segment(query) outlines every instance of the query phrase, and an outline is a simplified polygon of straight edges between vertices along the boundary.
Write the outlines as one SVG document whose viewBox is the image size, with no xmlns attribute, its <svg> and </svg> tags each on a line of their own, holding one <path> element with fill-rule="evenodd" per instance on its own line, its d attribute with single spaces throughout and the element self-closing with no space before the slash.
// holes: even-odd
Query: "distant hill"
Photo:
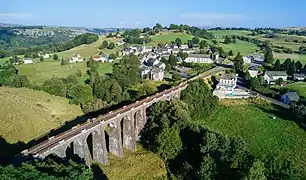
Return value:
<svg viewBox="0 0 306 180">
<path fill-rule="evenodd" d="M 77 116 L 82 114 L 81 108 L 75 105 L 69 104 L 68 99 L 51 95 L 47 93 L 40 91 L 35 91 L 30 89 L 22 88 L 16 88 L 0 87 L 0 136 L 4 137 L 8 142 L 13 143 L 19 141 L 28 141 L 50 131 L 51 129 L 59 127 L 67 121 L 74 119 Z"/>
</svg>

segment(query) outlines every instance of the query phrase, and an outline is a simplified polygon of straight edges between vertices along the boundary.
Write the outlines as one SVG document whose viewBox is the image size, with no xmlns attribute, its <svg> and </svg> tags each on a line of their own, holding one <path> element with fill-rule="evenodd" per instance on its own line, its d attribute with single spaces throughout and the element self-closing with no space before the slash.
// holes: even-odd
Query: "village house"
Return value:
<svg viewBox="0 0 306 180">
<path fill-rule="evenodd" d="M 250 64 L 252 62 L 252 58 L 249 56 L 244 56 L 243 58 L 244 64 Z"/>
<path fill-rule="evenodd" d="M 184 53 L 191 54 L 189 53 L 194 53 L 196 51 L 193 49 L 185 48 L 187 49 L 183 49 L 182 52 Z"/>
<path fill-rule="evenodd" d="M 101 55 L 95 55 L 97 56 L 92 56 L 92 59 L 95 61 L 101 61 L 103 64 L 106 60 L 107 61 L 109 60 L 105 57 L 107 56 Z"/>
<path fill-rule="evenodd" d="M 233 99 L 246 98 L 250 97 L 250 93 L 241 89 L 237 89 L 236 87 L 237 83 L 237 74 L 223 74 L 220 79 L 219 83 L 217 84 L 216 89 L 212 93 L 220 99 L 228 98 Z"/>
<path fill-rule="evenodd" d="M 173 48 L 172 51 L 173 54 L 176 54 L 180 52 L 180 49 L 178 48 Z"/>
<path fill-rule="evenodd" d="M 189 54 L 187 58 L 186 57 L 185 62 L 190 63 L 213 63 L 212 55 L 204 54 Z"/>
<path fill-rule="evenodd" d="M 33 64 L 33 59 L 29 58 L 24 58 L 24 64 Z"/>
<path fill-rule="evenodd" d="M 161 68 L 153 68 L 150 73 L 150 79 L 156 81 L 162 81 L 164 78 L 164 70 Z"/>
<path fill-rule="evenodd" d="M 149 59 L 144 63 L 148 66 L 154 66 L 158 64 L 159 64 L 160 61 L 156 59 L 152 58 Z"/>
<path fill-rule="evenodd" d="M 295 92 L 288 92 L 284 94 L 281 96 L 281 102 L 282 102 L 289 105 L 293 102 L 298 102 L 300 99 L 297 93 Z"/>
<path fill-rule="evenodd" d="M 120 46 L 125 44 L 125 42 L 124 41 L 120 41 L 115 44 L 118 46 Z"/>
<path fill-rule="evenodd" d="M 235 74 L 223 74 L 220 78 L 220 80 L 216 87 L 217 90 L 223 90 L 227 92 L 225 93 L 229 93 L 233 92 L 237 84 L 237 75 Z"/>
<path fill-rule="evenodd" d="M 83 62 L 84 61 L 79 54 L 74 54 L 70 60 L 69 61 L 70 63 Z"/>
<path fill-rule="evenodd" d="M 182 44 L 180 47 L 180 49 L 188 49 L 189 48 L 188 45 L 186 45 Z"/>
<path fill-rule="evenodd" d="M 298 81 L 302 81 L 306 79 L 306 75 L 304 74 L 293 74 L 293 80 Z"/>
<path fill-rule="evenodd" d="M 248 71 L 250 75 L 250 77 L 255 78 L 253 77 L 257 77 L 259 71 L 258 70 L 257 66 L 252 66 L 248 68 Z"/>
<path fill-rule="evenodd" d="M 252 56 L 251 55 L 251 59 L 253 63 L 262 64 L 263 64 L 264 60 L 264 58 L 261 54 L 257 54 Z"/>
<path fill-rule="evenodd" d="M 148 46 L 143 46 L 142 48 L 142 52 L 141 50 L 142 54 L 144 53 L 151 52 L 152 52 L 153 48 L 154 47 Z"/>
<path fill-rule="evenodd" d="M 280 79 L 284 79 L 282 80 L 287 81 L 287 77 L 288 77 L 287 73 L 284 71 L 266 71 L 264 75 L 264 80 L 265 80 L 267 84 L 274 84 L 276 80 Z"/>
</svg>

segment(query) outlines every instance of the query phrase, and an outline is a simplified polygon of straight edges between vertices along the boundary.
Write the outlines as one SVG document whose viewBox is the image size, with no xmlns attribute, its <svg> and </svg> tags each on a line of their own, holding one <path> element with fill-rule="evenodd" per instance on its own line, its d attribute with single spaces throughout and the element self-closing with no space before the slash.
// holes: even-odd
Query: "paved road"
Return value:
<svg viewBox="0 0 306 180">
<path fill-rule="evenodd" d="M 224 68 L 222 67 L 216 67 L 214 68 L 209 70 L 189 80 L 182 83 L 179 85 L 166 90 L 162 92 L 157 93 L 153 95 L 141 100 L 120 108 L 114 111 L 112 111 L 97 118 L 96 119 L 93 123 L 85 123 L 81 125 L 73 127 L 73 128 L 60 134 L 50 138 L 47 140 L 23 152 L 27 153 L 25 154 L 30 154 L 35 155 L 35 154 L 44 152 L 56 146 L 60 141 L 69 139 L 79 134 L 85 129 L 89 129 L 93 127 L 98 125 L 101 121 L 106 121 L 113 118 L 118 114 L 120 113 L 121 114 L 126 112 L 132 109 L 132 108 L 136 108 L 142 105 L 144 104 L 142 103 L 150 102 L 156 98 L 158 98 L 173 91 L 178 89 L 178 88 L 186 86 L 186 84 L 190 81 L 198 78 L 202 78 L 210 76 L 224 70 Z"/>
<path fill-rule="evenodd" d="M 237 83 L 237 87 L 241 89 L 243 89 L 254 94 L 256 94 L 257 97 L 261 98 L 273 103 L 274 104 L 282 107 L 288 109 L 290 108 L 290 106 L 277 100 L 263 95 L 258 93 L 258 92 L 252 90 L 246 87 L 245 86 L 243 82 L 242 78 L 238 78 Z"/>
</svg>

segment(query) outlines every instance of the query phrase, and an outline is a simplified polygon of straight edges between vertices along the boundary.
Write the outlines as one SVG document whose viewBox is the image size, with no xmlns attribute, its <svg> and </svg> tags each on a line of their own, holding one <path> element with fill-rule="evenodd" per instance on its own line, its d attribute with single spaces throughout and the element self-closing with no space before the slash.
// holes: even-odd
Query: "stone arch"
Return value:
<svg viewBox="0 0 306 180">
<path fill-rule="evenodd" d="M 74 148 L 74 143 L 72 140 L 67 146 L 65 152 L 67 160 L 68 159 L 74 158 L 75 157 Z"/>
<path fill-rule="evenodd" d="M 122 157 L 123 156 L 122 141 L 121 137 L 121 133 L 120 120 L 122 119 L 116 119 L 110 122 L 109 122 L 105 129 L 106 133 L 108 133 L 109 143 L 109 152 L 118 157 Z M 106 128 L 109 127 L 109 130 Z"/>
</svg>

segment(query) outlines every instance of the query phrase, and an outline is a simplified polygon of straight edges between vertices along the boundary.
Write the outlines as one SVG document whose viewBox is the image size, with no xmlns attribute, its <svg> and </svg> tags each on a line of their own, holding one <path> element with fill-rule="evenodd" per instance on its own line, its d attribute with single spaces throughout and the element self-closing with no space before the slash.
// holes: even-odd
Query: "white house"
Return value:
<svg viewBox="0 0 306 180">
<path fill-rule="evenodd" d="M 156 59 L 152 58 L 149 59 L 145 62 L 147 66 L 154 66 L 160 63 L 160 61 Z"/>
<path fill-rule="evenodd" d="M 99 55 L 96 56 L 94 56 L 91 58 L 95 61 L 101 61 L 103 63 L 108 60 L 103 56 Z"/>
<path fill-rule="evenodd" d="M 83 62 L 84 61 L 79 54 L 74 54 L 70 60 L 69 61 L 70 63 Z"/>
<path fill-rule="evenodd" d="M 286 81 L 288 76 L 286 72 L 284 71 L 266 71 L 264 75 L 264 80 L 265 80 L 267 84 L 274 84 L 275 81 L 281 78 L 282 79 L 285 81 Z"/>
<path fill-rule="evenodd" d="M 257 77 L 258 73 L 258 70 L 257 66 L 251 66 L 248 70 L 249 73 L 252 78 Z"/>
<path fill-rule="evenodd" d="M 142 49 L 142 55 L 143 53 L 152 52 L 153 48 L 149 46 L 143 46 Z"/>
<path fill-rule="evenodd" d="M 188 63 L 213 63 L 213 59 L 212 59 L 211 55 L 203 54 L 189 54 L 187 58 L 184 61 Z"/>
<path fill-rule="evenodd" d="M 162 81 L 164 78 L 164 70 L 160 68 L 153 68 L 150 73 L 151 76 L 150 77 L 151 80 L 158 81 Z"/>
<path fill-rule="evenodd" d="M 120 41 L 116 43 L 117 46 L 124 45 L 126 43 L 122 41 Z"/>
<path fill-rule="evenodd" d="M 220 80 L 216 87 L 216 90 L 224 90 L 228 95 L 228 93 L 232 93 L 234 90 L 237 84 L 237 75 L 235 74 L 223 74 L 220 78 Z"/>
<path fill-rule="evenodd" d="M 306 75 L 304 74 L 293 74 L 293 79 L 296 81 L 302 81 L 306 79 Z"/>
<path fill-rule="evenodd" d="M 29 58 L 24 58 L 24 64 L 33 64 L 33 59 Z"/>
<path fill-rule="evenodd" d="M 182 52 L 184 53 L 191 54 L 189 53 L 194 53 L 196 51 L 193 49 L 185 48 L 187 49 L 183 49 Z"/>
<path fill-rule="evenodd" d="M 293 102 L 298 102 L 300 99 L 297 93 L 295 92 L 288 92 L 284 94 L 281 96 L 281 102 L 282 102 L 289 105 Z"/>
<path fill-rule="evenodd" d="M 173 48 L 172 51 L 173 54 L 176 54 L 180 52 L 180 49 L 178 48 Z"/>
<path fill-rule="evenodd" d="M 184 44 L 179 47 L 182 49 L 188 49 L 189 48 L 188 45 L 184 45 Z"/>
<path fill-rule="evenodd" d="M 252 62 L 252 58 L 249 56 L 244 56 L 243 58 L 244 64 L 250 64 Z"/>
</svg>

